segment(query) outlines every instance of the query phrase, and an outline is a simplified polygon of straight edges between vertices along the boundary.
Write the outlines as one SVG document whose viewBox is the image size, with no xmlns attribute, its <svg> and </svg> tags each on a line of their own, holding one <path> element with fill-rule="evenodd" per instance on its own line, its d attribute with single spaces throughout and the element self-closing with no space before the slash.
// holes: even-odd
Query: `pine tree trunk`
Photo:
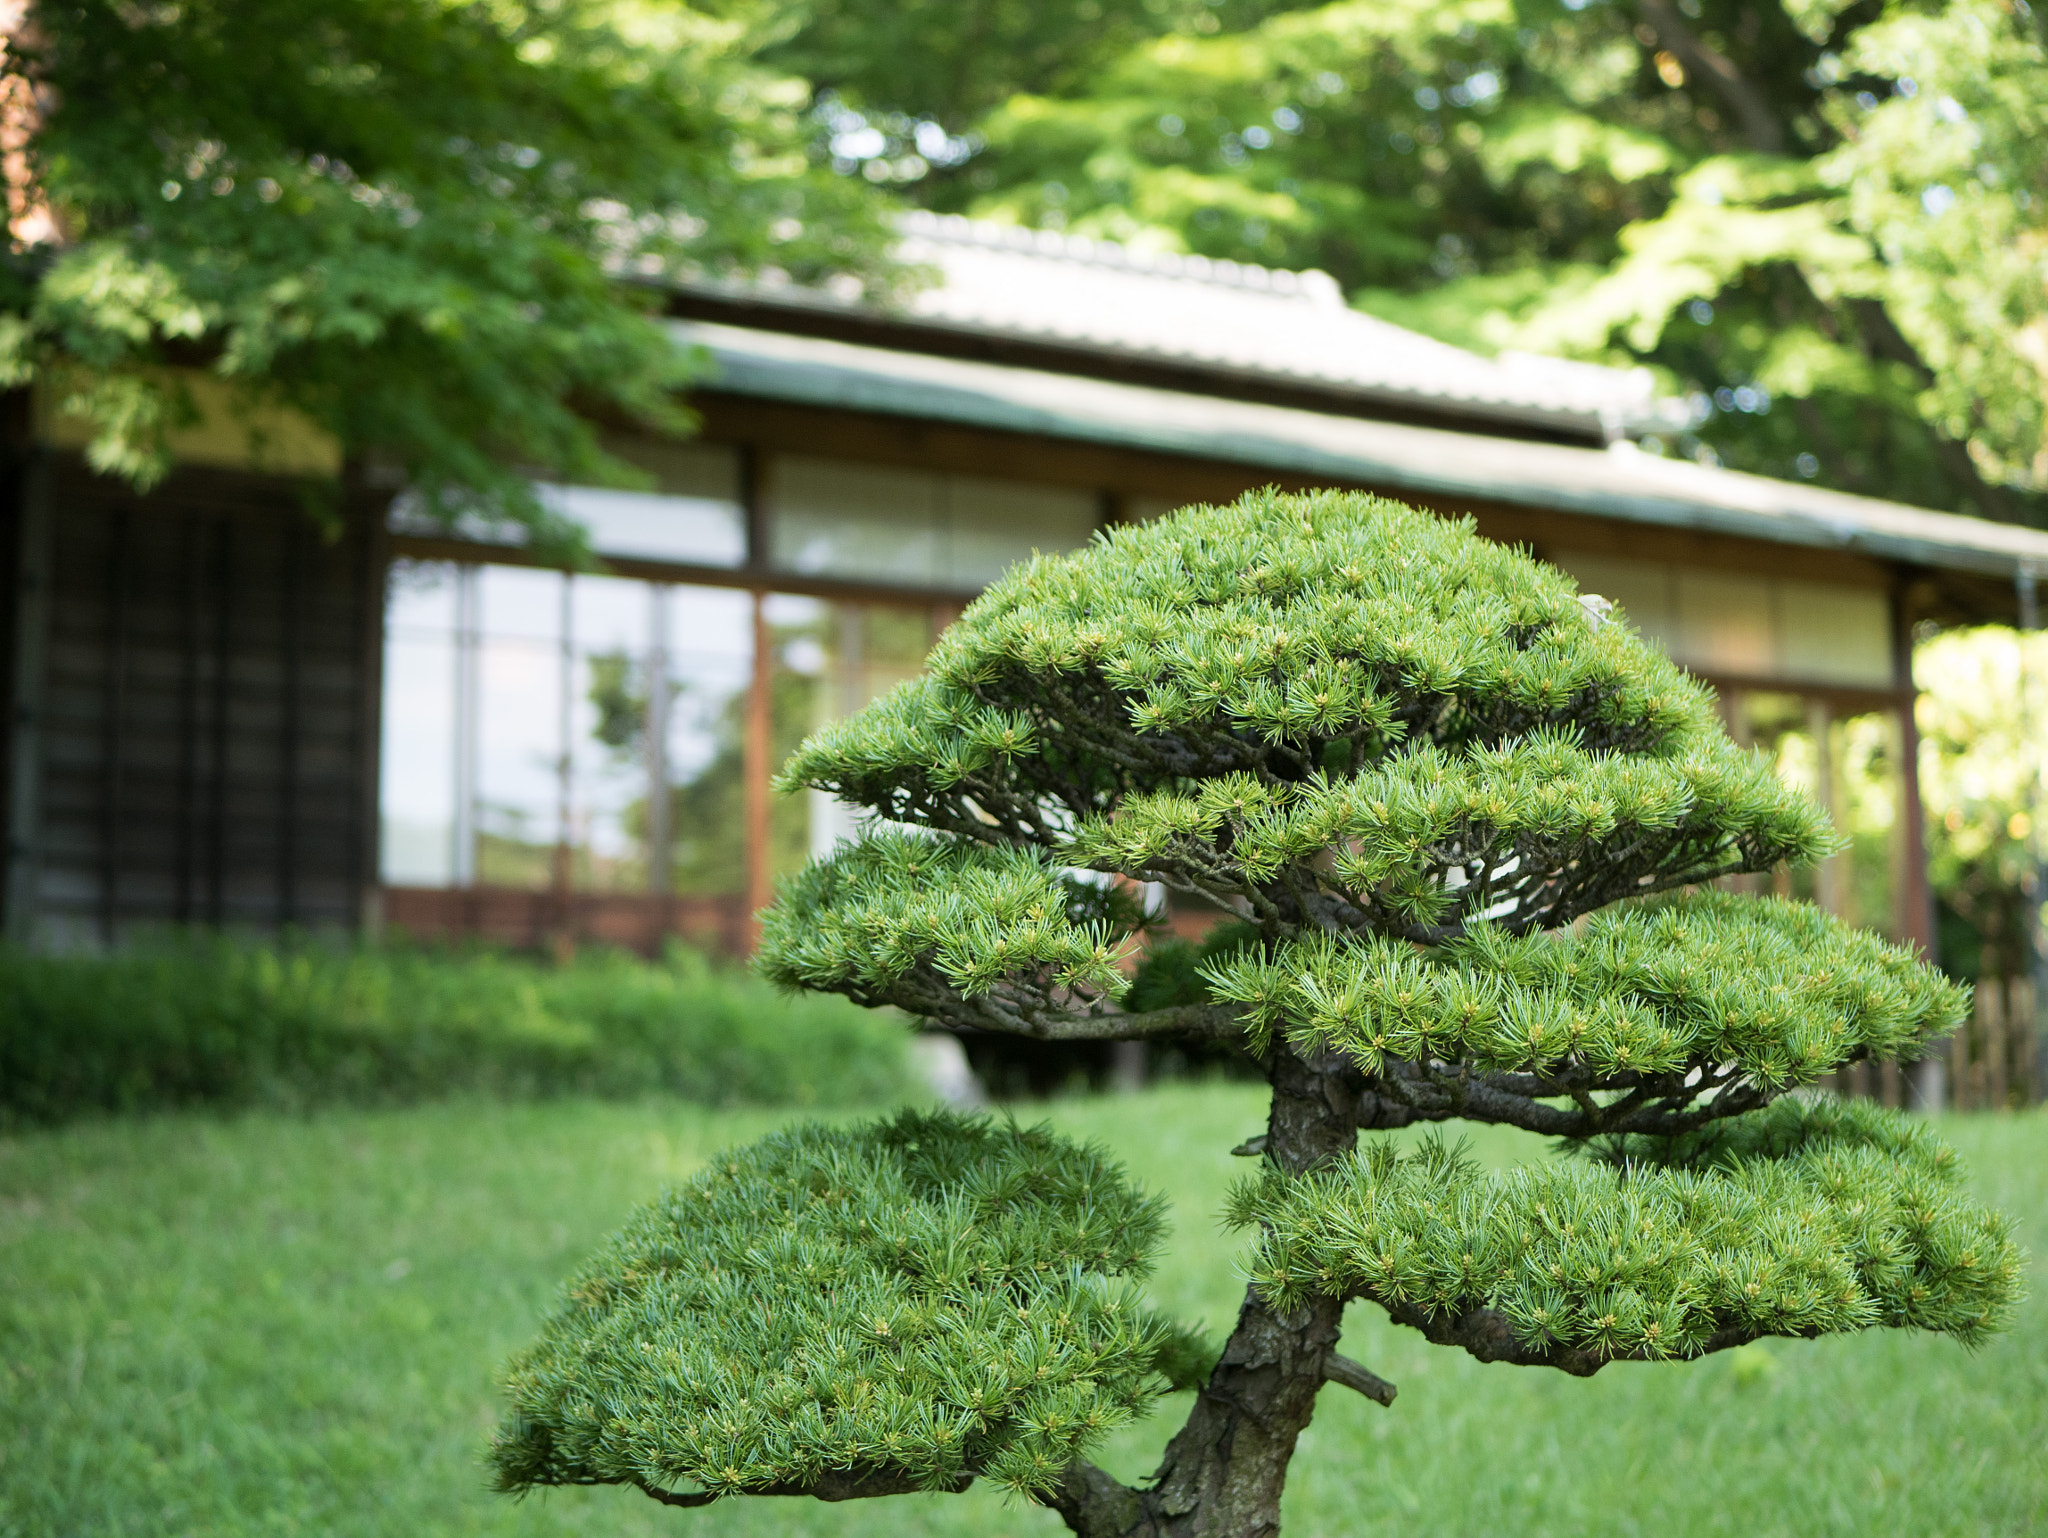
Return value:
<svg viewBox="0 0 2048 1538">
<path fill-rule="evenodd" d="M 1131 1490 L 1092 1465 L 1076 1464 L 1050 1503 L 1080 1538 L 1270 1538 L 1278 1533 L 1281 1495 L 1297 1439 L 1312 1417 L 1326 1359 L 1338 1340 L 1343 1304 L 1319 1297 L 1287 1317 L 1278 1317 L 1249 1289 L 1234 1331 L 1182 1430 L 1176 1434 L 1149 1489 Z M 1311 1065 L 1281 1045 L 1271 1065 L 1274 1094 L 1265 1155 L 1290 1173 L 1307 1169 L 1354 1148 L 1360 1108 L 1348 1074 L 1337 1063 Z"/>
</svg>

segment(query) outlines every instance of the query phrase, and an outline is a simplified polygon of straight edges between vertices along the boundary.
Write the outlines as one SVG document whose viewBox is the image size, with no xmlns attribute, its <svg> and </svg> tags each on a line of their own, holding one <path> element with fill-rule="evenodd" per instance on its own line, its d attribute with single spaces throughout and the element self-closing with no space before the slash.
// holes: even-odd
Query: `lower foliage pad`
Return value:
<svg viewBox="0 0 2048 1538">
<path fill-rule="evenodd" d="M 1625 1140 L 1590 1150 L 1604 1158 L 1529 1165 L 1490 1175 L 1438 1140 L 1405 1157 L 1383 1140 L 1323 1171 L 1292 1179 L 1270 1171 L 1234 1193 L 1231 1220 L 1260 1230 L 1248 1270 L 1267 1299 L 1284 1311 L 1311 1293 L 1370 1298 L 1419 1327 L 1496 1309 L 1533 1360 L 1553 1355 L 1583 1371 L 1608 1360 L 1682 1357 L 1768 1335 L 1809 1336 L 1879 1325 L 1945 1331 L 1970 1344 L 2004 1322 L 2018 1296 L 2021 1261 L 2008 1221 L 1962 1195 L 1959 1162 L 1924 1127 L 1865 1103 L 1786 1100 L 1699 1137 Z"/>
<path fill-rule="evenodd" d="M 1143 1307 L 1131 1282 L 1146 1273 L 1163 1231 L 1160 1200 L 1135 1194 L 1106 1155 L 1039 1130 L 944 1114 L 907 1113 L 853 1129 L 799 1128 L 716 1158 L 702 1174 L 639 1213 L 575 1279 L 539 1342 L 507 1371 L 512 1413 L 492 1447 L 499 1488 L 514 1491 L 547 1484 L 629 1483 L 718 1494 L 813 1492 L 823 1483 L 948 1490 L 979 1474 L 1018 1490 L 1043 1489 L 1103 1432 L 1140 1412 L 1160 1390 L 1177 1335 Z"/>
</svg>

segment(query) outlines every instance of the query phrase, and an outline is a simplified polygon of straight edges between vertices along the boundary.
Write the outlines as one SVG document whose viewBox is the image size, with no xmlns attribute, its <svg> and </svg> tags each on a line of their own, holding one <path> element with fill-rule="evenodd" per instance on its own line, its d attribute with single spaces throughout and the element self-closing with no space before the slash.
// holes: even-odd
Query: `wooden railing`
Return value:
<svg viewBox="0 0 2048 1538">
<path fill-rule="evenodd" d="M 2033 985 L 2028 978 L 1985 978 L 1977 984 L 1974 1018 L 1949 1039 L 1947 1069 L 1949 1107 L 1958 1110 L 2006 1110 L 2029 1105 L 2035 1096 L 2037 1036 Z"/>
<path fill-rule="evenodd" d="M 388 886 L 381 889 L 383 927 L 420 939 L 474 939 L 523 949 L 554 950 L 585 944 L 613 946 L 654 955 L 672 938 L 714 954 L 732 957 L 745 955 L 749 942 L 747 901 L 740 895 L 667 895 L 554 891 L 500 887 L 439 888 Z"/>
</svg>

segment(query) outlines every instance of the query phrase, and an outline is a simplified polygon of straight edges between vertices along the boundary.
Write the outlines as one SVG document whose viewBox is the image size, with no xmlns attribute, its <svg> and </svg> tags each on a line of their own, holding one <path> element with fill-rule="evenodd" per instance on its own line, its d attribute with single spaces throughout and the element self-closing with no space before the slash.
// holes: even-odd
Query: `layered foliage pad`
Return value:
<svg viewBox="0 0 2048 1538">
<path fill-rule="evenodd" d="M 1515 937 L 1485 922 L 1430 953 L 1395 939 L 1342 945 L 1323 933 L 1286 942 L 1271 954 L 1243 950 L 1204 968 L 1214 994 L 1241 1005 L 1259 1045 L 1277 1028 L 1300 1047 L 1342 1051 L 1375 1076 L 1394 1058 L 1618 1083 L 1723 1067 L 1766 1089 L 1807 1083 L 1851 1057 L 1913 1055 L 1929 1036 L 1952 1029 L 1968 1012 L 1968 992 L 1919 962 L 1914 953 L 1802 903 L 1702 893 L 1609 908 L 1573 931 Z"/>
<path fill-rule="evenodd" d="M 500 1489 L 574 1483 L 682 1484 L 707 1495 L 955 1488 L 979 1474 L 1021 1491 L 1043 1489 L 1102 1433 L 1142 1410 L 1160 1389 L 1175 1336 L 1140 1304 L 1129 1280 L 1146 1275 L 1163 1231 L 1160 1200 L 1135 1193 L 1100 1149 L 982 1119 L 906 1113 L 850 1130 L 804 1127 L 715 1158 L 704 1173 L 641 1212 L 575 1279 L 539 1341 L 507 1373 L 513 1411 L 492 1449 Z"/>
<path fill-rule="evenodd" d="M 878 833 L 808 867 L 784 887 L 779 904 L 765 916 L 760 963 L 765 975 L 787 987 L 844 993 L 864 1003 L 898 1005 L 926 1017 L 966 1024 L 1011 1024 L 1118 997 L 1126 987 L 1119 963 L 1135 913 L 1119 924 L 1112 891 L 1063 878 L 1032 851 L 941 841 L 916 833 Z"/>
<path fill-rule="evenodd" d="M 1230 1221 L 1258 1229 L 1248 1270 L 1275 1309 L 1290 1310 L 1311 1294 L 1369 1298 L 1436 1339 L 1484 1356 L 1591 1371 L 1608 1361 L 1692 1356 L 1769 1335 L 1810 1336 L 1877 1325 L 1938 1330 L 1972 1344 L 2005 1321 L 2018 1297 L 2021 1260 L 2006 1220 L 1964 1197 L 1958 1160 L 1923 1128 L 1869 1104 L 1786 1099 L 1703 1137 L 1634 1140 L 1607 1161 L 1536 1164 L 1489 1176 L 1439 1141 L 1405 1157 L 1383 1140 L 1330 1168 L 1292 1179 L 1271 1168 L 1233 1193 Z"/>
<path fill-rule="evenodd" d="M 1107 534 L 1085 552 L 1023 566 L 979 599 L 933 650 L 929 675 L 807 742 L 784 770 L 783 785 L 821 788 L 888 818 L 979 842 L 1042 849 L 1052 861 L 1152 879 L 1253 912 L 1362 928 L 1415 924 L 1424 938 L 1482 911 L 1514 927 L 1553 926 L 1610 900 L 1825 853 L 1830 838 L 1821 815 L 1721 734 L 1710 694 L 1626 628 L 1588 613 L 1568 578 L 1455 522 L 1357 493 L 1264 494 Z"/>
</svg>

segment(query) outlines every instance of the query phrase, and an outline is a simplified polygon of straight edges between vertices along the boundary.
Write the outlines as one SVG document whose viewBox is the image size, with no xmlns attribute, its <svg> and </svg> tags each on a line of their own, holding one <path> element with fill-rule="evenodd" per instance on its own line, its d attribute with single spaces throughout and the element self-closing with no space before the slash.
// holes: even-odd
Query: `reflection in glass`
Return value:
<svg viewBox="0 0 2048 1538">
<path fill-rule="evenodd" d="M 380 862 L 384 881 L 396 884 L 445 886 L 454 882 L 456 630 L 456 568 L 447 562 L 395 561 L 387 586 L 385 660 L 382 699 L 380 790 Z"/>
<path fill-rule="evenodd" d="M 774 460 L 769 539 L 771 565 L 789 572 L 963 591 L 977 590 L 1035 552 L 1065 551 L 1085 544 L 1099 518 L 1099 501 L 1093 492 L 996 479 L 884 467 L 790 454 Z"/>
<path fill-rule="evenodd" d="M 533 488 L 544 506 L 586 529 L 589 548 L 600 555 L 729 568 L 745 564 L 746 530 L 737 450 L 713 445 L 627 440 L 607 443 L 611 452 L 649 474 L 653 487 L 634 489 L 541 483 Z M 530 531 L 515 521 L 476 514 L 459 517 L 452 527 L 429 515 L 416 495 L 407 492 L 394 500 L 388 521 L 393 532 L 428 537 L 452 537 L 518 548 L 529 543 Z"/>
<path fill-rule="evenodd" d="M 752 671 L 751 594 L 501 566 L 399 563 L 390 580 L 384 702 L 382 877 L 389 884 L 718 895 L 739 893 L 745 886 L 743 755 L 746 699 Z M 810 727 L 810 695 L 788 705 L 784 752 Z"/>
<path fill-rule="evenodd" d="M 556 848 L 563 838 L 564 807 L 563 725 L 571 674 L 566 579 L 558 572 L 486 565 L 477 569 L 480 614 L 476 704 L 475 879 L 479 885 L 543 889 L 555 884 Z"/>
</svg>

